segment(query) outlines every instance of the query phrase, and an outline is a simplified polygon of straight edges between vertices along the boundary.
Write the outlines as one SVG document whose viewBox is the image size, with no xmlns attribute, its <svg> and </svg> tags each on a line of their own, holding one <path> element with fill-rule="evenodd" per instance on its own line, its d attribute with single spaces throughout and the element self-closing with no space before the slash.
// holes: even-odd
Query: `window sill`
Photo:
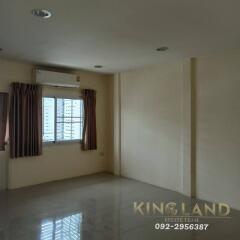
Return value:
<svg viewBox="0 0 240 240">
<path fill-rule="evenodd" d="M 53 146 L 62 145 L 66 145 L 78 143 L 81 145 L 82 144 L 82 140 L 66 140 L 68 141 L 64 140 L 66 141 L 61 141 L 53 142 L 55 141 L 49 142 L 43 142 L 43 147 L 48 146 Z"/>
</svg>

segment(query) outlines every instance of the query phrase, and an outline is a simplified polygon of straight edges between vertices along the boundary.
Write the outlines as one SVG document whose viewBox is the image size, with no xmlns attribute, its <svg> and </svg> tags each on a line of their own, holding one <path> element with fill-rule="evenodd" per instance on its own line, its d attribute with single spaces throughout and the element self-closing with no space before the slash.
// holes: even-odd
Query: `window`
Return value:
<svg viewBox="0 0 240 240">
<path fill-rule="evenodd" d="M 70 99 L 60 98 L 44 97 L 43 100 L 43 142 L 56 142 L 65 141 L 82 140 L 83 124 L 83 99 Z"/>
</svg>

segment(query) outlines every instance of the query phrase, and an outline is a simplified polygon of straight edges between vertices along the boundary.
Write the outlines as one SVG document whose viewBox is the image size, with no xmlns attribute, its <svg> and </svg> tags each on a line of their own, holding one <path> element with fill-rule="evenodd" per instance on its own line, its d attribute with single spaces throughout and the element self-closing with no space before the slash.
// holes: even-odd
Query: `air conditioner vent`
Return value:
<svg viewBox="0 0 240 240">
<path fill-rule="evenodd" d="M 77 76 L 73 74 L 65 73 L 50 71 L 43 70 L 37 69 L 36 72 L 36 83 L 43 85 L 47 85 L 54 86 L 64 87 L 79 88 L 80 86 L 80 80 Z"/>
</svg>

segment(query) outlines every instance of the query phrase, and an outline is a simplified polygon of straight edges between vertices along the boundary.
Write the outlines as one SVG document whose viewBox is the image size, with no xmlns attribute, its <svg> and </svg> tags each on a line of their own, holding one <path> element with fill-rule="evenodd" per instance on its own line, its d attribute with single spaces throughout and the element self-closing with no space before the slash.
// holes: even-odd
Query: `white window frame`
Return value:
<svg viewBox="0 0 240 240">
<path fill-rule="evenodd" d="M 42 99 L 45 98 L 50 98 L 54 99 L 54 111 L 55 109 L 54 118 L 54 140 L 52 141 L 46 141 L 42 140 L 42 142 L 44 145 L 59 144 L 78 143 L 82 143 L 83 141 L 83 137 L 82 135 L 82 139 L 60 140 L 56 140 L 57 132 L 57 99 L 65 99 L 78 100 L 82 100 L 84 99 L 80 96 L 81 97 L 72 97 L 54 96 L 43 96 Z M 44 118 L 42 115 L 42 126 L 44 126 Z M 84 108 L 83 110 L 83 122 L 84 120 Z"/>
</svg>

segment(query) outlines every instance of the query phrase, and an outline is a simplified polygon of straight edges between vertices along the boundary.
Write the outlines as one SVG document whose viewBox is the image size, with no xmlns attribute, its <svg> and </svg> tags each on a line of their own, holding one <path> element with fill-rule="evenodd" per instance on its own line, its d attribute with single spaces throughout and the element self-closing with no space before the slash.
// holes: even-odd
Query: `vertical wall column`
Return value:
<svg viewBox="0 0 240 240">
<path fill-rule="evenodd" d="M 181 159 L 181 185 L 179 190 L 184 194 L 192 197 L 196 197 L 196 84 L 195 73 L 196 59 L 192 58 L 193 59 L 188 59 L 184 61 L 183 66 L 183 71 L 182 102 L 182 130 L 181 137 L 182 135 L 181 144 L 182 142 L 181 151 L 182 152 Z"/>
<path fill-rule="evenodd" d="M 114 94 L 113 106 L 114 108 L 114 163 L 113 170 L 115 175 L 121 175 L 121 86 L 120 73 L 116 73 L 115 75 L 114 73 L 114 84 L 113 88 Z"/>
<path fill-rule="evenodd" d="M 191 197 L 196 197 L 196 146 L 196 136 L 197 112 L 196 95 L 197 91 L 196 80 L 196 59 L 194 58 L 192 58 L 190 64 L 191 62 Z"/>
</svg>

